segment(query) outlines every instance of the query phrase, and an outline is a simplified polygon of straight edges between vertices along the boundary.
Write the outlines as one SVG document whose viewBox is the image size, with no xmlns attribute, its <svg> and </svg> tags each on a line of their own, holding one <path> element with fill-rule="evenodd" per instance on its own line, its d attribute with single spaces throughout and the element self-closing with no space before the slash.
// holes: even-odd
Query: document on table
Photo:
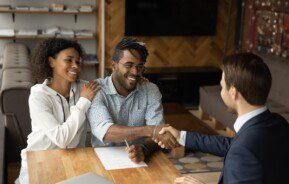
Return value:
<svg viewBox="0 0 289 184">
<path fill-rule="evenodd" d="M 108 170 L 123 169 L 128 168 L 147 167 L 147 165 L 145 162 L 141 162 L 137 164 L 131 161 L 128 155 L 125 151 L 125 147 L 102 147 L 98 148 L 95 148 L 94 150 L 97 155 L 102 163 L 105 169 Z"/>
</svg>

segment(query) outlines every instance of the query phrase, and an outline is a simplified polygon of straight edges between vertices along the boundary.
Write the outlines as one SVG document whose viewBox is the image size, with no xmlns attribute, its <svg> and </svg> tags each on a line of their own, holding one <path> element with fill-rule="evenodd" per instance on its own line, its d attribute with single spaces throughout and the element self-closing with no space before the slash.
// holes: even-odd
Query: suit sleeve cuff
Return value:
<svg viewBox="0 0 289 184">
<path fill-rule="evenodd" d="M 184 131 L 181 131 L 180 133 L 180 137 L 179 141 L 178 141 L 180 145 L 185 146 L 186 138 L 186 133 L 188 132 Z"/>
</svg>

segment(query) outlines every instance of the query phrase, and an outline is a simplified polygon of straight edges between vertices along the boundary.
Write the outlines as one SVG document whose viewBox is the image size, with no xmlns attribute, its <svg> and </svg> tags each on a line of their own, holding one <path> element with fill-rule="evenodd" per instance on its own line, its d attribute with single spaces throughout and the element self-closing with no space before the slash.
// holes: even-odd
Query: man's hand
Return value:
<svg viewBox="0 0 289 184">
<path fill-rule="evenodd" d="M 175 179 L 174 183 L 177 184 L 203 184 L 205 183 L 201 182 L 194 178 L 190 176 L 185 176 L 187 177 L 179 177 Z"/>
<path fill-rule="evenodd" d="M 163 148 L 170 149 L 180 146 L 178 142 L 174 136 L 170 131 L 161 131 L 165 128 L 167 128 L 170 126 L 166 125 L 162 127 L 157 127 L 156 132 L 154 137 L 154 141 L 160 146 Z"/>
<path fill-rule="evenodd" d="M 177 130 L 171 126 L 164 126 L 166 127 L 162 127 L 162 128 L 159 132 L 160 135 L 164 135 L 164 136 L 169 133 L 171 135 L 174 137 L 174 141 L 176 142 L 175 147 L 179 146 L 178 142 L 180 138 L 180 131 Z M 163 148 L 167 148 L 167 143 L 163 142 L 163 140 L 159 139 L 155 139 L 155 142 L 159 144 L 158 145 L 162 147 Z"/>
<path fill-rule="evenodd" d="M 145 158 L 144 151 L 141 145 L 131 145 L 128 149 L 126 146 L 125 151 L 128 153 L 129 157 L 133 162 L 138 163 L 142 161 L 144 161 Z"/>
</svg>

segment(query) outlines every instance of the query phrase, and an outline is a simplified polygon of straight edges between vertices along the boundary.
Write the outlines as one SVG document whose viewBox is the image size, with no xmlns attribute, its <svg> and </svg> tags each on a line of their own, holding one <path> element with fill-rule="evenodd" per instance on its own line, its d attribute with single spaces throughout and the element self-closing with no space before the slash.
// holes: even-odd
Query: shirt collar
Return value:
<svg viewBox="0 0 289 184">
<path fill-rule="evenodd" d="M 234 127 L 236 134 L 246 122 L 252 118 L 266 111 L 268 109 L 266 108 L 268 107 L 264 106 L 262 107 L 250 112 L 238 117 L 234 124 Z"/>
<path fill-rule="evenodd" d="M 108 81 L 108 94 L 117 94 L 117 92 L 112 81 L 112 76 L 109 76 Z"/>
<path fill-rule="evenodd" d="M 108 94 L 118 94 L 116 89 L 114 85 L 112 80 L 112 76 L 109 76 L 108 81 Z M 140 89 L 139 83 L 138 85 L 137 83 L 135 90 L 133 90 L 130 94 L 134 93 Z"/>
<path fill-rule="evenodd" d="M 53 79 L 49 78 L 45 79 L 43 83 L 42 84 L 42 85 L 45 89 L 51 93 L 56 95 L 57 94 L 61 95 L 62 96 L 61 94 L 60 94 L 56 91 L 48 86 L 50 83 L 51 85 L 51 83 Z M 72 90 L 74 94 L 75 93 L 77 89 L 75 88 L 77 88 L 77 84 L 76 83 L 80 81 L 77 80 L 76 82 L 72 82 L 71 84 L 70 93 L 69 95 L 71 96 L 71 95 Z"/>
</svg>

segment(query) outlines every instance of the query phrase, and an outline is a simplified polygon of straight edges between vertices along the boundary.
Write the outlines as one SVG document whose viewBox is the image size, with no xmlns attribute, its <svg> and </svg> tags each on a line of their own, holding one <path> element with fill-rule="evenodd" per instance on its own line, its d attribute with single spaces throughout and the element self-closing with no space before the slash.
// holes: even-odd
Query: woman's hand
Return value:
<svg viewBox="0 0 289 184">
<path fill-rule="evenodd" d="M 144 77 L 140 77 L 139 84 L 145 84 L 149 82 L 149 80 L 148 79 Z"/>
<path fill-rule="evenodd" d="M 84 85 L 82 90 L 80 94 L 80 97 L 84 97 L 88 99 L 90 101 L 92 101 L 96 93 L 99 91 L 100 87 L 95 81 L 89 81 L 89 83 L 85 84 Z"/>
</svg>

